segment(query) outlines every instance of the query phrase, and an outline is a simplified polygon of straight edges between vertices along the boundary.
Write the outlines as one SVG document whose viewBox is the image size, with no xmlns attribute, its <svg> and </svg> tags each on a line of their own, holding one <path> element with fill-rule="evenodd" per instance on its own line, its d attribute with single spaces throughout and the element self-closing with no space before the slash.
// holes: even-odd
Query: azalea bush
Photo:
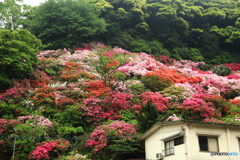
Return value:
<svg viewBox="0 0 240 160">
<path fill-rule="evenodd" d="M 56 158 L 60 158 L 61 156 L 61 152 L 68 150 L 71 145 L 67 140 L 61 139 L 57 139 L 59 140 L 51 140 L 44 142 L 38 143 L 36 149 L 29 155 L 29 159 L 42 160 Z"/>
<path fill-rule="evenodd" d="M 205 122 L 228 123 L 240 124 L 240 75 L 237 70 L 226 76 L 220 76 L 209 70 L 214 66 L 201 62 L 195 62 L 184 60 L 175 60 L 166 56 L 162 55 L 160 59 L 146 53 L 133 53 L 118 47 L 113 48 L 99 43 L 91 43 L 72 47 L 78 50 L 55 50 L 43 51 L 38 54 L 39 60 L 33 73 L 27 79 L 19 80 L 13 80 L 13 85 L 6 89 L 0 91 L 0 137 L 0 149 L 8 154 L 12 154 L 13 139 L 16 135 L 16 159 L 39 159 L 56 158 L 63 154 L 63 159 L 69 155 L 67 148 L 71 145 L 73 149 L 93 159 L 127 159 L 131 156 L 142 158 L 142 150 L 140 143 L 135 135 L 143 133 L 158 121 L 175 120 L 197 120 Z M 63 149 L 59 148 L 64 143 L 68 144 Z M 71 154 L 69 158 L 80 156 Z M 86 141 L 78 140 L 83 137 Z M 70 138 L 68 142 L 62 140 Z"/>
<path fill-rule="evenodd" d="M 132 139 L 133 136 L 137 133 L 135 128 L 133 125 L 126 123 L 122 121 L 115 121 L 111 123 L 110 124 L 97 126 L 96 128 L 91 134 L 88 140 L 86 140 L 86 147 L 90 147 L 93 148 L 94 153 L 99 154 L 103 153 L 104 152 L 104 148 L 107 148 L 115 144 L 114 141 L 115 140 L 121 140 L 119 139 L 125 140 Z M 107 158 L 107 154 L 106 152 L 103 156 L 102 154 L 102 158 Z"/>
</svg>

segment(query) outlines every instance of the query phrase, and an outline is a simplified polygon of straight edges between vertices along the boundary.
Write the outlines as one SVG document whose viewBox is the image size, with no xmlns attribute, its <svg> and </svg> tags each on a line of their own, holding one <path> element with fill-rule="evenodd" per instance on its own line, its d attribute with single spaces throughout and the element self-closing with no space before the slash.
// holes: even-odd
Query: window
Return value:
<svg viewBox="0 0 240 160">
<path fill-rule="evenodd" d="M 182 136 L 175 138 L 168 141 L 165 141 L 165 146 L 164 155 L 166 156 L 175 154 L 174 153 L 174 146 L 176 146 L 184 143 L 184 139 L 183 136 Z"/>
<path fill-rule="evenodd" d="M 200 151 L 213 151 L 217 152 L 219 151 L 218 148 L 218 138 L 216 137 L 198 136 Z"/>
<path fill-rule="evenodd" d="M 165 156 L 171 155 L 174 154 L 174 147 L 173 149 L 174 144 L 174 140 L 170 140 L 170 141 L 165 142 Z"/>
<path fill-rule="evenodd" d="M 182 135 L 181 137 L 175 138 L 174 141 L 174 146 L 176 146 L 184 143 L 184 140 Z"/>
<path fill-rule="evenodd" d="M 240 139 L 238 139 L 239 149 L 240 152 Z"/>
</svg>

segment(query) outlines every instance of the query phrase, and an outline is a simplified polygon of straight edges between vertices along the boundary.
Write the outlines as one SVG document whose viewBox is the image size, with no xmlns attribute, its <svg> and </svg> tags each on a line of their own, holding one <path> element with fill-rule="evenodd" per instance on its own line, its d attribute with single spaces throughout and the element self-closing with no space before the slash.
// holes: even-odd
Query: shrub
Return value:
<svg viewBox="0 0 240 160">
<path fill-rule="evenodd" d="M 185 99 L 183 94 L 185 91 L 184 87 L 179 86 L 175 86 L 173 85 L 167 88 L 162 91 L 161 90 L 161 95 L 162 93 L 165 97 L 169 97 L 172 102 L 177 102 L 181 103 L 183 100 L 184 99 Z"/>
<path fill-rule="evenodd" d="M 211 70 L 211 71 L 219 76 L 226 76 L 231 74 L 232 73 L 232 69 L 230 67 L 223 65 L 216 65 L 218 66 L 214 66 Z"/>
<path fill-rule="evenodd" d="M 112 142 L 113 139 L 126 139 L 131 138 L 132 135 L 136 134 L 136 130 L 133 125 L 126 123 L 122 121 L 115 121 L 108 125 L 101 125 L 97 127 L 96 128 L 91 134 L 89 139 L 86 142 L 86 146 L 88 147 L 92 147 L 95 153 L 101 150 L 111 144 L 113 144 L 109 142 Z"/>
<path fill-rule="evenodd" d="M 29 77 L 29 76 L 34 70 L 36 64 L 38 60 L 37 57 L 36 53 L 41 46 L 41 43 L 39 39 L 35 39 L 37 38 L 27 30 L 23 29 L 14 30 L 2 29 L 0 31 L 0 60 L 1 58 L 0 66 L 1 64 L 0 71 L 0 89 L 6 89 L 11 83 L 12 85 L 12 79 L 23 79 Z"/>
<path fill-rule="evenodd" d="M 211 64 L 199 64 L 198 67 L 200 70 L 205 71 L 212 70 L 210 69 L 214 66 Z"/>
<path fill-rule="evenodd" d="M 234 71 L 239 71 L 240 69 L 240 63 L 224 63 L 226 64 L 222 64 L 229 67 Z"/>
<path fill-rule="evenodd" d="M 171 86 L 171 84 L 170 80 L 162 78 L 157 77 L 159 76 L 154 76 L 155 75 L 151 76 L 143 76 L 141 80 L 141 81 L 147 89 L 149 89 L 154 92 L 161 91 L 170 86 Z"/>
<path fill-rule="evenodd" d="M 57 139 L 59 140 L 52 140 L 40 143 L 38 143 L 36 148 L 29 156 L 30 159 L 42 160 L 43 159 L 48 159 L 56 157 L 60 157 L 60 152 L 68 150 L 71 145 L 67 140 L 61 139 Z"/>
</svg>

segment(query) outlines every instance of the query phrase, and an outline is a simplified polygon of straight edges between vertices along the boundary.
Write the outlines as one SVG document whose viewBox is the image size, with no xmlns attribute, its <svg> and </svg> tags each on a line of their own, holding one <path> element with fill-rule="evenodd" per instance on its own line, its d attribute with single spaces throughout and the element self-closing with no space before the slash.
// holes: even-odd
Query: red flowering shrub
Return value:
<svg viewBox="0 0 240 160">
<path fill-rule="evenodd" d="M 114 69 L 120 65 L 120 63 L 116 60 L 111 60 L 111 62 L 110 60 L 106 66 L 108 68 L 113 68 Z"/>
<path fill-rule="evenodd" d="M 64 98 L 61 98 L 57 100 L 56 99 L 56 104 L 60 106 L 60 108 L 64 107 L 65 106 L 75 104 L 77 101 L 73 99 L 66 97 L 62 97 Z"/>
<path fill-rule="evenodd" d="M 43 85 L 41 88 L 37 88 L 37 89 L 34 93 L 34 94 L 31 98 L 36 104 L 49 103 L 53 103 L 55 100 L 55 91 L 56 89 L 51 87 L 47 85 Z"/>
<path fill-rule="evenodd" d="M 160 93 L 150 92 L 145 92 L 141 94 L 141 98 L 143 105 L 146 105 L 148 101 L 149 101 L 156 106 L 157 110 L 162 111 L 160 112 L 164 112 L 168 107 L 169 98 L 168 100 L 168 98 L 164 98 L 163 95 L 159 94 Z M 135 107 L 137 107 L 136 105 Z"/>
<path fill-rule="evenodd" d="M 113 94 L 111 94 L 107 96 L 103 99 L 101 100 L 102 99 L 93 98 L 85 99 L 82 108 L 85 112 L 86 110 L 85 116 L 87 116 L 87 121 L 95 124 L 99 124 L 102 120 L 107 119 L 115 120 L 121 118 L 120 114 L 120 110 L 125 109 L 123 110 L 130 109 L 130 108 L 132 104 L 131 97 L 132 99 L 132 95 L 126 93 L 116 92 L 115 93 L 111 92 Z"/>
<path fill-rule="evenodd" d="M 90 44 L 81 44 L 84 46 L 81 48 L 79 47 L 74 49 L 77 51 L 80 50 L 91 50 L 93 46 Z"/>
<path fill-rule="evenodd" d="M 61 76 L 62 80 L 72 82 L 77 82 L 79 78 L 84 77 L 91 79 L 95 79 L 95 76 L 89 74 L 85 71 L 81 69 L 81 65 L 77 63 L 71 62 L 67 62 L 65 63 L 65 67 L 64 71 L 63 71 Z"/>
<path fill-rule="evenodd" d="M 97 127 L 96 128 L 91 134 L 89 139 L 86 141 L 86 145 L 87 147 L 91 147 L 93 148 L 95 153 L 99 151 L 109 145 L 113 143 L 111 140 L 123 138 L 131 138 L 132 135 L 136 134 L 136 130 L 133 125 L 126 123 L 122 121 L 115 121 L 108 125 L 101 125 Z"/>
<path fill-rule="evenodd" d="M 43 160 L 53 158 L 53 156 L 57 155 L 58 158 L 60 158 L 60 151 L 64 151 L 68 150 L 68 149 L 71 145 L 67 140 L 61 139 L 57 139 L 59 140 L 55 140 L 44 142 L 37 144 L 37 146 L 35 150 L 29 155 L 29 159 Z M 51 154 L 51 158 L 50 156 Z"/>
<path fill-rule="evenodd" d="M 240 79 L 240 74 L 233 74 L 229 75 L 224 77 L 227 77 L 229 79 Z"/>
<path fill-rule="evenodd" d="M 169 56 L 162 55 L 159 57 L 159 61 L 164 64 L 172 64 L 174 61 L 174 59 L 169 57 Z"/>
<path fill-rule="evenodd" d="M 235 104 L 240 105 L 240 99 L 231 99 L 230 102 Z"/>
<path fill-rule="evenodd" d="M 239 71 L 240 69 L 240 63 L 224 63 L 226 64 L 222 64 L 229 67 L 234 71 Z"/>
<path fill-rule="evenodd" d="M 158 78 L 168 79 L 170 80 L 172 84 L 177 83 L 183 83 L 187 82 L 192 83 L 198 83 L 202 81 L 203 80 L 199 77 L 186 77 L 179 73 L 175 70 L 162 69 L 160 70 L 156 70 L 152 72 L 147 73 L 145 76 L 150 76 L 154 75 L 160 77 Z"/>
<path fill-rule="evenodd" d="M 99 81 L 93 81 L 87 82 L 83 88 L 84 91 L 86 91 L 88 92 L 83 95 L 86 97 L 99 97 L 104 96 L 110 94 L 111 88 L 105 85 L 103 81 L 101 80 L 97 80 Z"/>
<path fill-rule="evenodd" d="M 33 87 L 31 85 L 29 80 L 27 79 L 26 79 L 19 81 L 15 81 L 14 84 L 13 88 L 11 88 L 7 90 L 6 91 L 6 92 L 0 95 L 0 100 L 2 100 L 6 102 L 7 102 L 12 99 L 14 103 L 16 103 L 20 101 L 22 100 L 20 99 L 26 99 L 24 98 L 28 97 L 28 91 L 34 90 L 33 89 Z"/>
<path fill-rule="evenodd" d="M 115 56 L 115 52 L 111 50 L 109 50 L 101 54 L 102 56 L 109 57 L 110 58 Z"/>
</svg>

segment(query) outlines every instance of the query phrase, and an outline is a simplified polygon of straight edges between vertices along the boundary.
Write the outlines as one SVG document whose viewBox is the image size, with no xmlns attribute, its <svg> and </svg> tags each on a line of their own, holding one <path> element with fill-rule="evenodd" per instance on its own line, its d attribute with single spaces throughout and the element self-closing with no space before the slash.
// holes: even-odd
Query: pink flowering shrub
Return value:
<svg viewBox="0 0 240 160">
<path fill-rule="evenodd" d="M 87 119 L 87 122 L 92 122 L 94 124 L 98 124 L 101 120 L 102 122 L 103 116 L 102 118 L 103 107 L 102 109 L 101 99 L 95 98 L 86 98 L 88 99 L 84 99 L 83 104 L 83 106 L 81 108 L 86 112 L 85 115 Z"/>
<path fill-rule="evenodd" d="M 20 101 L 21 101 L 21 99 L 28 97 L 29 91 L 33 90 L 34 89 L 31 85 L 30 81 L 27 79 L 26 79 L 19 81 L 15 81 L 14 84 L 13 88 L 11 88 L 7 90 L 6 91 L 6 92 L 0 95 L 0 100 L 1 100 L 8 102 L 11 98 L 15 104 L 16 103 Z"/>
<path fill-rule="evenodd" d="M 224 77 L 227 77 L 229 79 L 234 79 L 239 80 L 240 78 L 240 74 L 238 73 L 234 74 L 232 74 Z"/>
<path fill-rule="evenodd" d="M 61 50 L 63 49 L 58 49 L 60 50 L 51 50 L 41 51 L 38 55 L 38 57 L 53 58 L 57 58 L 61 56 L 62 55 L 66 54 L 70 54 L 70 52 L 65 49 Z"/>
<path fill-rule="evenodd" d="M 114 46 L 113 50 L 115 53 L 126 54 L 127 55 L 132 53 L 128 51 L 121 48 L 115 47 Z"/>
<path fill-rule="evenodd" d="M 206 63 L 202 62 L 194 62 L 186 60 L 181 60 L 179 61 L 174 61 L 174 66 L 178 68 L 187 68 L 194 69 L 198 67 L 199 65 L 203 65 Z"/>
<path fill-rule="evenodd" d="M 216 110 L 213 103 L 205 101 L 204 99 L 207 97 L 210 97 L 210 95 L 204 94 L 194 94 L 193 97 L 186 100 L 182 103 L 181 108 L 183 111 L 187 111 L 188 112 L 184 112 L 184 117 L 186 114 L 190 114 L 186 116 L 188 117 L 189 119 L 190 117 L 196 120 L 196 119 L 211 118 L 221 116 L 221 114 L 220 112 Z"/>
<path fill-rule="evenodd" d="M 111 144 L 112 141 L 110 140 L 114 139 L 127 138 L 131 138 L 132 135 L 136 134 L 136 130 L 133 125 L 126 123 L 122 121 L 115 121 L 108 125 L 101 125 L 97 127 L 96 128 L 91 134 L 89 139 L 86 142 L 86 146 L 89 147 L 93 148 L 93 149 L 95 153 L 101 150 Z"/>
<path fill-rule="evenodd" d="M 177 116 L 175 115 L 177 114 L 174 114 L 170 116 L 165 120 L 168 121 L 176 121 L 181 120 L 183 119 Z"/>
<path fill-rule="evenodd" d="M 43 160 L 50 159 L 57 155 L 58 159 L 61 156 L 59 152 L 65 151 L 68 150 L 71 145 L 69 142 L 69 141 L 63 139 L 59 139 L 57 140 L 53 140 L 45 142 L 39 143 L 37 145 L 36 149 L 29 155 L 29 159 Z"/>
<path fill-rule="evenodd" d="M 141 97 L 140 95 L 143 105 L 146 105 L 148 101 L 149 101 L 156 106 L 157 110 L 162 111 L 160 112 L 164 112 L 168 107 L 169 98 L 168 100 L 168 98 L 164 98 L 163 95 L 156 92 L 157 93 L 153 92 L 145 92 L 141 94 Z"/>
<path fill-rule="evenodd" d="M 53 124 L 49 119 L 42 116 L 36 115 L 32 116 L 22 116 L 18 117 L 18 121 L 21 123 L 26 123 L 24 122 L 29 121 L 31 125 L 37 125 L 35 124 L 42 126 L 47 129 L 51 128 L 53 125 Z"/>
<path fill-rule="evenodd" d="M 66 61 L 74 61 L 80 63 L 92 64 L 93 61 L 97 61 L 99 60 L 99 56 L 92 51 L 87 50 L 83 50 L 79 51 L 80 50 L 76 51 L 75 52 L 75 53 L 71 55 L 72 54 L 66 55 L 62 55 L 60 58 Z"/>
<path fill-rule="evenodd" d="M 202 120 L 203 122 L 207 122 L 220 123 L 226 123 L 226 122 L 219 120 L 215 118 L 207 118 Z"/>
<path fill-rule="evenodd" d="M 1 118 L 0 121 L 0 135 L 2 135 L 6 130 L 7 120 L 3 118 Z"/>
<path fill-rule="evenodd" d="M 227 92 L 230 88 L 231 87 L 227 84 L 223 84 L 225 83 L 218 81 L 214 79 L 206 79 L 206 80 L 201 83 L 200 82 L 200 87 L 204 89 L 211 94 L 223 94 Z"/>
<path fill-rule="evenodd" d="M 144 75 L 156 69 L 162 68 L 163 65 L 162 64 L 155 61 L 151 61 L 143 60 L 145 61 L 135 62 L 130 62 L 118 68 L 118 71 L 122 72 L 129 76 L 132 75 L 136 75 L 134 76 L 140 75 Z"/>
</svg>

